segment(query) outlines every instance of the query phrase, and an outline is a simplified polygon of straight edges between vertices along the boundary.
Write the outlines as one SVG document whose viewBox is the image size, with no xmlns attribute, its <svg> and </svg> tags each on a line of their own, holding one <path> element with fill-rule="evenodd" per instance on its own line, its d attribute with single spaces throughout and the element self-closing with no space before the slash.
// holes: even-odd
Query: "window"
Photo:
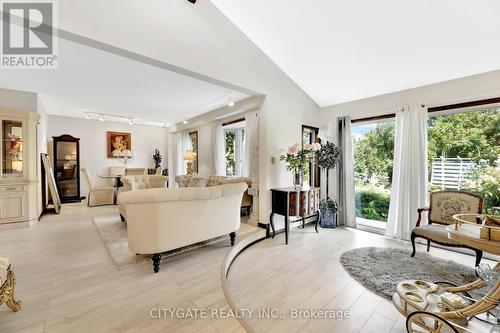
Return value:
<svg viewBox="0 0 500 333">
<path fill-rule="evenodd" d="M 311 161 L 307 167 L 307 170 L 305 170 L 305 177 L 304 181 L 309 181 L 310 186 L 319 187 L 320 185 L 320 172 L 319 167 L 316 161 Z M 302 125 L 302 147 L 305 144 L 319 143 L 322 141 L 318 137 L 319 132 L 319 128 Z"/>
<path fill-rule="evenodd" d="M 429 191 L 445 189 L 463 190 L 480 195 L 483 199 L 483 213 L 494 214 L 494 207 L 500 206 L 500 190 L 498 184 L 500 180 L 500 137 L 498 129 L 500 128 L 500 107 L 492 107 L 479 110 L 441 115 L 430 114 L 428 132 L 428 157 L 429 179 Z"/>
<path fill-rule="evenodd" d="M 198 131 L 194 131 L 189 133 L 189 137 L 191 142 L 192 150 L 194 154 L 195 158 L 192 162 L 192 166 L 193 170 L 194 173 L 198 173 L 198 163 L 199 159 L 198 154 Z"/>
<path fill-rule="evenodd" d="M 223 124 L 224 129 L 225 143 L 226 169 L 226 176 L 231 176 L 240 177 L 242 174 L 242 156 L 244 136 L 244 132 L 245 122 L 243 118 L 238 120 L 234 121 Z"/>
<path fill-rule="evenodd" d="M 392 182 L 394 151 L 395 120 L 387 120 L 373 123 L 353 124 L 352 129 L 354 160 L 354 165 L 356 212 L 356 223 L 378 228 L 385 228 L 388 215 Z"/>
</svg>

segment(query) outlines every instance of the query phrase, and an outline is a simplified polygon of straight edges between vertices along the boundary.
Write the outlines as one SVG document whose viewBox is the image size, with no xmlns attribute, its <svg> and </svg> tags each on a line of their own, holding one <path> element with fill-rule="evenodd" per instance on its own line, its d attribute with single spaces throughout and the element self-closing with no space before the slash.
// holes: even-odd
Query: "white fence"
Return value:
<svg viewBox="0 0 500 333">
<path fill-rule="evenodd" d="M 464 184 L 466 183 L 470 176 L 471 171 L 475 165 L 470 159 L 454 158 L 435 158 L 432 163 L 431 183 L 435 185 L 441 186 L 442 189 L 455 189 L 459 190 L 463 188 Z"/>
</svg>

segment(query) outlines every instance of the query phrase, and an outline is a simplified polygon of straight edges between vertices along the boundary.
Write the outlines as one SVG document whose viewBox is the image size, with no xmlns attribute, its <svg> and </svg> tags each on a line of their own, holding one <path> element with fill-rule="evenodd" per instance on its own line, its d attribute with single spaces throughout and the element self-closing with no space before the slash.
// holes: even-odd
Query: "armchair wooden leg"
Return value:
<svg viewBox="0 0 500 333">
<path fill-rule="evenodd" d="M 234 246 L 235 241 L 236 237 L 236 233 L 234 232 L 232 232 L 229 234 L 230 238 L 231 246 Z"/>
<path fill-rule="evenodd" d="M 477 250 L 476 248 L 475 253 L 476 251 L 476 256 L 475 267 L 479 266 L 480 263 L 482 258 L 483 252 L 481 250 Z"/>
<path fill-rule="evenodd" d="M 153 254 L 152 258 L 154 271 L 156 274 L 159 270 L 161 257 L 161 254 L 157 253 L 155 254 Z"/>
<path fill-rule="evenodd" d="M 7 273 L 7 280 L 6 284 L 1 292 L 0 297 L 0 303 L 5 302 L 8 307 L 14 312 L 20 311 L 21 307 L 21 301 L 16 301 L 15 298 L 15 277 L 13 272 L 9 269 Z"/>
<path fill-rule="evenodd" d="M 427 252 L 431 251 L 430 250 L 430 242 L 431 241 L 427 240 Z"/>
<path fill-rule="evenodd" d="M 416 236 L 417 235 L 412 232 L 411 236 L 411 240 L 413 251 L 411 255 L 411 257 L 414 257 L 416 253 L 415 240 Z"/>
</svg>

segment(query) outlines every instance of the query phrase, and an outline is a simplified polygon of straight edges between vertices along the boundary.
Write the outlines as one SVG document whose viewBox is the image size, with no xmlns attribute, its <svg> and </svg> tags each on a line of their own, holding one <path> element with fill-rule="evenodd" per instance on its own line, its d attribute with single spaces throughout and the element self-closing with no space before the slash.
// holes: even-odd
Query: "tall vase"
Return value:
<svg viewBox="0 0 500 333">
<path fill-rule="evenodd" d="M 295 189 L 299 189 L 302 187 L 303 181 L 303 170 L 300 168 L 296 168 L 293 173 L 293 184 Z"/>
</svg>

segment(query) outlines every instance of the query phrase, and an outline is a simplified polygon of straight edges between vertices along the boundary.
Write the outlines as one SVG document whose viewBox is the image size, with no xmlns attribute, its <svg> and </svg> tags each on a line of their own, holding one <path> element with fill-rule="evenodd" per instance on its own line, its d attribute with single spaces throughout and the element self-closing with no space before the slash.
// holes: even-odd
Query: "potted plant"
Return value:
<svg viewBox="0 0 500 333">
<path fill-rule="evenodd" d="M 158 149 L 155 149 L 153 157 L 153 160 L 155 165 L 155 169 L 157 169 L 161 167 L 162 156 L 161 155 Z"/>
<path fill-rule="evenodd" d="M 320 201 L 321 222 L 320 226 L 326 228 L 336 228 L 336 213 L 338 209 L 337 203 L 329 197 L 329 170 L 334 169 L 336 165 L 340 162 L 341 156 L 341 149 L 334 144 L 329 142 L 325 143 L 327 144 L 322 145 L 321 149 L 316 155 L 317 161 L 319 167 L 326 170 L 327 179 L 326 182 L 326 190 L 327 198 Z"/>
</svg>

